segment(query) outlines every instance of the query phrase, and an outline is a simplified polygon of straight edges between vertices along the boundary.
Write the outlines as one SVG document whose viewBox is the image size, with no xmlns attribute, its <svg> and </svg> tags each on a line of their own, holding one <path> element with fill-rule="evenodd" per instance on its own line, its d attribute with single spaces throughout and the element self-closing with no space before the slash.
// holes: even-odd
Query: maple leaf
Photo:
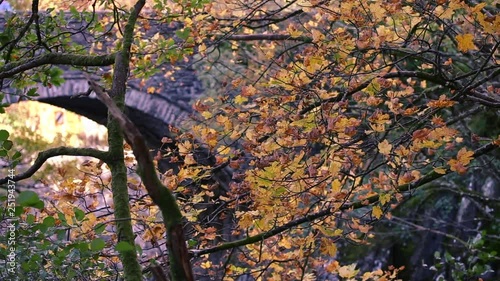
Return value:
<svg viewBox="0 0 500 281">
<path fill-rule="evenodd" d="M 474 36 L 475 35 L 467 33 L 469 34 L 459 35 L 458 36 L 457 34 L 456 39 L 458 43 L 458 50 L 462 52 L 466 52 L 472 50 L 473 50 L 476 48 L 473 41 L 474 40 Z"/>
<path fill-rule="evenodd" d="M 356 269 L 356 263 L 353 263 L 353 264 L 345 266 L 340 267 L 338 270 L 339 275 L 344 278 L 352 278 L 356 276 L 359 271 L 359 270 Z"/>
<path fill-rule="evenodd" d="M 290 35 L 290 37 L 295 38 L 296 38 L 300 37 L 303 33 L 303 32 L 297 29 L 294 25 L 290 24 L 287 29 L 287 30 Z"/>
<path fill-rule="evenodd" d="M 392 148 L 392 145 L 386 140 L 385 140 L 378 144 L 378 148 L 381 154 L 388 156 L 391 152 Z"/>
<path fill-rule="evenodd" d="M 469 151 L 464 147 L 459 151 L 457 155 L 457 159 L 452 159 L 447 162 L 450 166 L 450 170 L 454 171 L 460 174 L 465 174 L 467 170 L 466 166 L 472 161 L 474 153 L 473 151 Z"/>
<path fill-rule="evenodd" d="M 379 199 L 382 205 L 384 205 L 391 200 L 391 195 L 387 193 L 385 194 L 381 194 L 379 195 Z"/>
<path fill-rule="evenodd" d="M 248 98 L 242 95 L 237 95 L 234 100 L 236 104 L 240 105 L 248 101 Z"/>
<path fill-rule="evenodd" d="M 213 115 L 212 113 L 208 111 L 205 111 L 200 114 L 206 119 L 209 119 L 214 116 Z"/>
<path fill-rule="evenodd" d="M 335 244 L 330 239 L 326 238 L 322 237 L 324 238 L 321 238 L 321 244 L 320 249 L 321 253 L 330 256 L 335 256 L 337 252 L 337 248 Z"/>
<path fill-rule="evenodd" d="M 458 161 L 465 165 L 468 165 L 473 159 L 474 152 L 473 151 L 469 151 L 464 147 L 458 152 L 457 157 Z"/>
<path fill-rule="evenodd" d="M 439 174 L 446 174 L 446 169 L 442 167 L 436 167 L 435 169 L 434 167 L 434 172 L 435 172 Z"/>
<path fill-rule="evenodd" d="M 440 100 L 432 100 L 427 103 L 428 106 L 432 108 L 441 108 L 450 107 L 457 103 L 456 102 L 456 101 L 449 100 L 445 95 L 441 95 L 439 99 Z"/>
<path fill-rule="evenodd" d="M 212 262 L 207 260 L 206 262 L 201 263 L 201 267 L 205 269 L 207 269 L 211 268 L 212 264 Z"/>
<path fill-rule="evenodd" d="M 372 215 L 378 219 L 380 219 L 383 213 L 382 208 L 381 210 L 380 206 L 374 206 L 372 210 Z"/>
</svg>

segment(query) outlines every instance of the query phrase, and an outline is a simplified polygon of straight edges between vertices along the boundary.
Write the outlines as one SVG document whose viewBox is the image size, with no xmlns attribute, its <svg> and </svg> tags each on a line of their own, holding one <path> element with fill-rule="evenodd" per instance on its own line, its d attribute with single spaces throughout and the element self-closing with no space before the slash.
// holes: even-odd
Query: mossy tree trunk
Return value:
<svg viewBox="0 0 500 281">
<path fill-rule="evenodd" d="M 109 151 L 111 160 L 112 184 L 113 199 L 115 206 L 115 217 L 117 221 L 118 235 L 120 241 L 125 241 L 134 246 L 134 236 L 132 228 L 128 197 L 126 167 L 124 163 L 123 144 L 124 139 L 123 134 L 131 146 L 139 165 L 139 173 L 149 194 L 154 202 L 160 208 L 167 231 L 167 244 L 170 261 L 170 271 L 172 280 L 190 281 L 194 280 L 184 236 L 181 213 L 174 196 L 159 180 L 148 148 L 143 137 L 134 125 L 123 113 L 127 79 L 129 71 L 130 53 L 133 37 L 134 27 L 140 11 L 145 4 L 145 0 L 140 0 L 135 4 L 125 28 L 123 39 L 123 47 L 116 55 L 115 59 L 114 72 L 110 97 L 94 82 L 89 80 L 90 85 L 109 109 L 108 132 Z M 135 249 L 120 252 L 126 280 L 138 280 L 142 279 Z"/>
</svg>

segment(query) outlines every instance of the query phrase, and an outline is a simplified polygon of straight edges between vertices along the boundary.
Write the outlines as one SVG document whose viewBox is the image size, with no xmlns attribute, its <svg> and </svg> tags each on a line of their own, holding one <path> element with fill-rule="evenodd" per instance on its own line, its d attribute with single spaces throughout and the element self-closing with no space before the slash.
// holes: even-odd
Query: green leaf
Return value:
<svg viewBox="0 0 500 281">
<path fill-rule="evenodd" d="M 33 224 L 35 221 L 35 216 L 32 214 L 28 214 L 26 218 L 26 222 L 29 224 Z"/>
<path fill-rule="evenodd" d="M 197 240 L 193 239 L 189 239 L 188 241 L 188 245 L 190 248 L 196 246 L 198 244 Z"/>
<path fill-rule="evenodd" d="M 49 70 L 48 75 L 50 77 L 50 81 L 53 85 L 58 86 L 60 86 L 64 81 L 64 79 L 62 77 L 63 72 L 60 68 L 56 67 L 53 67 Z"/>
<path fill-rule="evenodd" d="M 58 240 L 62 241 L 66 239 L 67 237 L 67 231 L 64 229 L 60 229 L 56 231 L 57 236 Z M 67 253 L 62 252 L 58 252 L 63 256 L 67 255 L 65 254 Z"/>
<path fill-rule="evenodd" d="M 178 37 L 184 40 L 185 40 L 189 37 L 191 30 L 191 29 L 187 27 L 181 30 L 178 30 L 175 32 Z"/>
<path fill-rule="evenodd" d="M 85 213 L 81 210 L 78 208 L 74 208 L 74 211 L 75 217 L 78 221 L 82 221 L 84 219 L 85 215 Z"/>
<path fill-rule="evenodd" d="M 73 6 L 70 6 L 70 13 L 71 13 L 73 17 L 77 18 L 79 17 L 79 13 L 77 9 Z"/>
<path fill-rule="evenodd" d="M 142 247 L 138 244 L 134 245 L 136 246 L 136 250 L 139 255 L 142 255 L 143 251 Z"/>
<path fill-rule="evenodd" d="M 27 207 L 26 206 L 30 207 L 40 201 L 38 194 L 33 191 L 22 191 L 17 198 L 17 201 L 19 205 L 23 206 Z"/>
<path fill-rule="evenodd" d="M 82 252 L 88 251 L 89 249 L 89 244 L 85 242 L 75 243 L 75 248 L 76 248 Z"/>
<path fill-rule="evenodd" d="M 48 227 L 53 227 L 55 224 L 55 218 L 53 217 L 47 217 L 43 220 L 43 224 Z"/>
<path fill-rule="evenodd" d="M 0 149 L 0 157 L 3 157 L 7 156 L 7 151 L 3 149 Z"/>
<path fill-rule="evenodd" d="M 28 90 L 27 95 L 27 96 L 32 97 L 36 97 L 40 95 L 37 92 L 37 88 L 32 88 Z"/>
<path fill-rule="evenodd" d="M 20 215 L 24 213 L 24 208 L 21 206 L 16 206 L 15 209 L 15 216 L 19 217 Z"/>
<path fill-rule="evenodd" d="M 92 240 L 90 244 L 90 249 L 93 251 L 99 251 L 103 249 L 104 249 L 105 245 L 105 241 L 101 238 L 97 238 L 93 240 Z"/>
<path fill-rule="evenodd" d="M 64 224 L 62 225 L 67 225 L 66 217 L 65 216 L 62 212 L 58 212 L 58 216 L 59 220 Z"/>
<path fill-rule="evenodd" d="M 4 149 L 8 151 L 9 150 L 12 148 L 13 144 L 13 142 L 9 140 L 5 140 L 2 145 Z"/>
<path fill-rule="evenodd" d="M 44 202 L 40 200 L 31 206 L 29 207 L 33 207 L 40 210 L 44 208 Z"/>
<path fill-rule="evenodd" d="M 106 229 L 106 225 L 104 223 L 101 223 L 97 224 L 94 228 L 94 230 L 96 234 L 100 234 Z"/>
<path fill-rule="evenodd" d="M 30 260 L 34 262 L 38 262 L 42 260 L 42 258 L 40 254 L 36 253 L 32 255 L 30 259 Z"/>
<path fill-rule="evenodd" d="M 15 160 L 21 157 L 22 155 L 20 151 L 16 151 L 12 157 L 13 160 Z"/>
<path fill-rule="evenodd" d="M 10 135 L 8 131 L 2 129 L 1 131 L 0 129 L 0 141 L 4 141 L 8 139 L 9 135 Z"/>
<path fill-rule="evenodd" d="M 132 251 L 136 248 L 134 246 L 129 243 L 124 241 L 120 241 L 115 247 L 115 249 L 119 252 Z"/>
</svg>

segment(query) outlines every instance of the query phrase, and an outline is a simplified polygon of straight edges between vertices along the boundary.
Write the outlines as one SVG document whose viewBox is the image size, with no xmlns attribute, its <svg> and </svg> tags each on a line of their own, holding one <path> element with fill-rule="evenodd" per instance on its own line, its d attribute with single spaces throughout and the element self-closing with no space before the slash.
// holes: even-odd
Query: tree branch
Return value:
<svg viewBox="0 0 500 281">
<path fill-rule="evenodd" d="M 90 66 L 108 66 L 113 64 L 115 60 L 115 54 L 99 55 L 79 55 L 63 53 L 49 53 L 37 57 L 10 63 L 0 68 L 0 79 L 9 78 L 17 74 L 40 66 L 49 64 L 54 65 Z"/>
<path fill-rule="evenodd" d="M 36 172 L 40 169 L 40 168 L 49 158 L 57 156 L 88 156 L 96 158 L 105 162 L 107 162 L 108 158 L 107 152 L 94 149 L 90 148 L 81 148 L 61 147 L 57 147 L 39 153 L 34 163 L 28 170 L 21 174 L 17 175 L 12 178 L 7 177 L 0 180 L 0 184 L 5 184 L 9 179 L 15 181 L 19 181 L 30 177 Z"/>
<path fill-rule="evenodd" d="M 279 41 L 289 40 L 290 41 L 299 41 L 309 43 L 313 41 L 312 38 L 304 36 L 295 37 L 289 36 L 291 35 L 271 34 L 253 34 L 249 35 L 235 35 L 219 36 L 220 40 L 221 39 L 236 41 L 256 41 L 256 40 L 260 41 L 264 40 Z"/>
<path fill-rule="evenodd" d="M 168 248 L 170 255 L 172 270 L 177 271 L 172 273 L 177 277 L 173 280 L 194 280 L 192 273 L 182 227 L 182 217 L 175 198 L 170 190 L 165 187 L 159 180 L 152 159 L 149 149 L 146 144 L 142 135 L 136 127 L 128 118 L 117 106 L 106 92 L 98 84 L 87 76 L 91 88 L 108 108 L 109 113 L 119 124 L 124 134 L 125 138 L 131 147 L 139 165 L 139 173 L 143 181 L 145 187 L 152 200 L 161 210 L 168 234 Z"/>
<path fill-rule="evenodd" d="M 290 222 L 266 232 L 235 241 L 219 245 L 214 247 L 201 250 L 192 250 L 191 253 L 196 257 L 207 254 L 229 249 L 254 243 L 264 240 L 303 223 L 311 222 L 320 218 L 331 215 L 336 212 L 346 210 L 359 209 L 365 207 L 378 201 L 380 196 L 377 194 L 360 201 L 344 204 L 337 209 L 329 209 L 308 215 L 304 217 Z M 403 192 L 413 190 L 444 176 L 452 173 L 448 170 L 446 174 L 440 174 L 433 171 L 429 173 L 415 182 L 402 185 L 397 188 L 399 192 Z M 498 146 L 494 143 L 490 143 L 474 151 L 474 159 L 498 148 Z"/>
</svg>

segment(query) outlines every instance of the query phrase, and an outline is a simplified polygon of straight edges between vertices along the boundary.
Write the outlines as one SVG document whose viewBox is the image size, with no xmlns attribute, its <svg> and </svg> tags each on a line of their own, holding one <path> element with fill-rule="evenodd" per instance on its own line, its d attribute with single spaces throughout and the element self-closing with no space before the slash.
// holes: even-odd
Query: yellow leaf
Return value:
<svg viewBox="0 0 500 281">
<path fill-rule="evenodd" d="M 205 111 L 200 114 L 206 119 L 210 119 L 213 115 L 212 113 L 208 111 Z"/>
<path fill-rule="evenodd" d="M 486 5 L 486 3 L 481 3 L 477 5 L 472 8 L 471 11 L 472 14 L 476 14 L 481 12 L 481 8 L 482 10 Z"/>
<path fill-rule="evenodd" d="M 313 42 L 315 43 L 319 43 L 325 39 L 325 35 L 320 31 L 316 29 L 313 29 L 312 32 Z"/>
<path fill-rule="evenodd" d="M 375 20 L 376 21 L 380 21 L 385 17 L 387 12 L 386 11 L 382 6 L 380 3 L 369 4 L 370 13 L 371 12 Z"/>
<path fill-rule="evenodd" d="M 339 275 L 344 278 L 351 278 L 355 277 L 359 270 L 356 270 L 356 263 L 349 265 L 340 267 L 338 271 Z"/>
<path fill-rule="evenodd" d="M 379 197 L 379 201 L 380 201 L 382 205 L 384 205 L 391 200 L 391 195 L 389 194 L 380 194 Z"/>
<path fill-rule="evenodd" d="M 207 48 L 207 47 L 203 42 L 202 44 L 198 46 L 198 51 L 203 55 L 205 55 Z"/>
<path fill-rule="evenodd" d="M 442 167 L 436 167 L 435 169 L 434 167 L 434 172 L 435 172 L 439 174 L 446 174 L 446 169 Z"/>
<path fill-rule="evenodd" d="M 334 194 L 336 194 L 340 192 L 341 190 L 341 184 L 339 180 L 337 179 L 335 179 L 332 183 L 332 190 Z"/>
<path fill-rule="evenodd" d="M 247 86 L 242 87 L 242 89 L 241 96 L 245 97 L 249 97 L 255 95 L 257 93 L 257 89 L 251 85 Z M 244 100 L 246 101 L 249 99 Z"/>
<path fill-rule="evenodd" d="M 236 104 L 241 105 L 239 104 L 243 104 L 243 103 L 248 101 L 248 98 L 246 97 L 241 96 L 243 95 L 239 95 L 237 96 L 236 96 L 234 100 Z"/>
<path fill-rule="evenodd" d="M 292 38 L 296 38 L 302 35 L 303 32 L 299 30 L 297 30 L 297 28 L 291 24 L 290 24 L 287 29 L 288 32 Z"/>
<path fill-rule="evenodd" d="M 202 263 L 201 262 L 201 267 L 205 269 L 207 269 L 211 267 L 212 265 L 213 264 L 209 261 L 207 261 Z"/>
<path fill-rule="evenodd" d="M 374 206 L 372 210 L 372 215 L 378 219 L 380 219 L 383 213 L 383 212 L 379 206 Z"/>
<path fill-rule="evenodd" d="M 458 35 L 457 34 L 456 39 L 458 43 L 458 48 L 461 52 L 465 52 L 476 49 L 473 41 L 474 40 L 474 36 L 471 34 L 465 34 L 463 35 Z"/>
<path fill-rule="evenodd" d="M 184 163 L 187 165 L 193 165 L 197 163 L 195 159 L 194 158 L 192 153 L 190 153 L 186 155 L 184 159 Z"/>
<path fill-rule="evenodd" d="M 185 155 L 191 152 L 192 146 L 192 144 L 188 141 L 183 141 L 185 142 L 178 143 L 178 146 L 179 152 L 181 155 Z"/>
<path fill-rule="evenodd" d="M 154 94 L 156 90 L 156 88 L 154 87 L 148 87 L 147 89 L 147 93 L 150 94 Z"/>
<path fill-rule="evenodd" d="M 392 149 L 392 145 L 386 140 L 384 140 L 384 141 L 378 144 L 378 148 L 381 154 L 388 156 L 390 153 Z"/>
<path fill-rule="evenodd" d="M 457 159 L 460 163 L 464 165 L 468 165 L 473 159 L 474 152 L 473 151 L 469 151 L 464 147 L 458 152 L 457 157 Z"/>
<path fill-rule="evenodd" d="M 327 255 L 332 257 L 336 255 L 337 251 L 337 248 L 335 244 L 329 239 L 324 237 L 322 238 L 321 239 L 321 243 L 320 250 L 322 254 Z"/>
<path fill-rule="evenodd" d="M 229 122 L 229 118 L 227 116 L 221 115 L 217 115 L 216 117 L 216 121 L 220 124 L 224 125 L 225 124 L 228 122 Z"/>
</svg>

